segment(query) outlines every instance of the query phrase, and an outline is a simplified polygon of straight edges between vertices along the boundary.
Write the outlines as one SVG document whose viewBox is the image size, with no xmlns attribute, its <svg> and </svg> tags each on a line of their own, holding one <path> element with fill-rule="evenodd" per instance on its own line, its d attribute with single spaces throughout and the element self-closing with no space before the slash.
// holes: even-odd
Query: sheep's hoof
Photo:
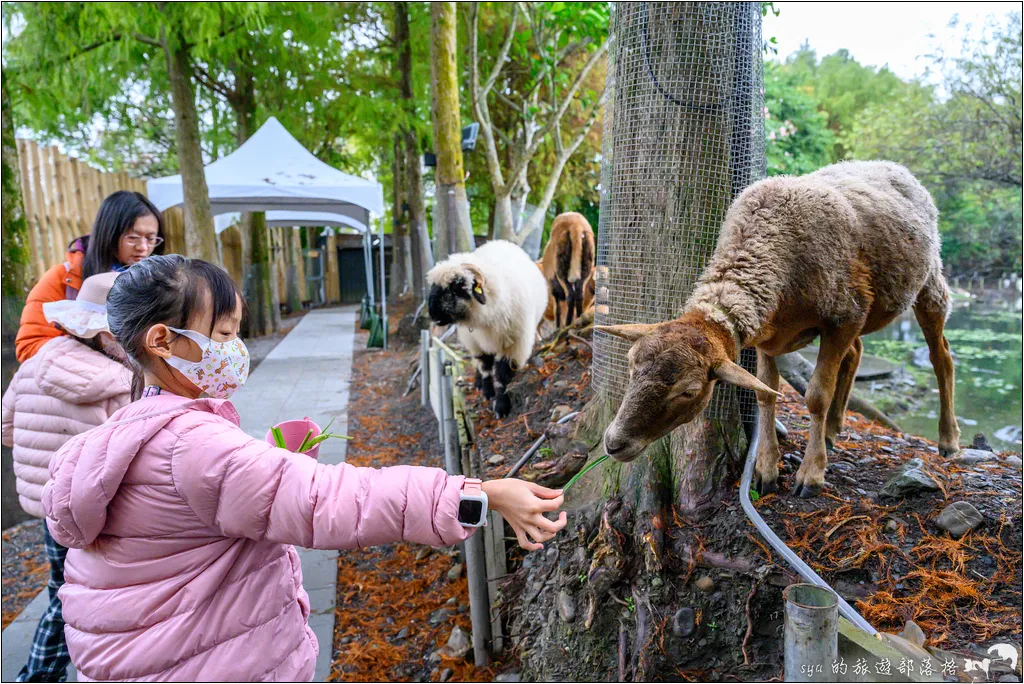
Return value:
<svg viewBox="0 0 1024 684">
<path fill-rule="evenodd" d="M 943 446 L 939 445 L 939 454 L 943 457 L 950 457 L 954 456 L 959 452 L 959 448 L 954 448 L 947 446 Z"/>
<path fill-rule="evenodd" d="M 813 498 L 818 495 L 822 489 L 822 485 L 802 483 L 797 482 L 790 495 L 805 499 Z"/>
<path fill-rule="evenodd" d="M 755 472 L 752 484 L 755 490 L 761 497 L 778 491 L 778 485 L 777 478 L 769 480 L 767 479 L 762 479 L 760 475 Z"/>
<path fill-rule="evenodd" d="M 497 396 L 494 401 L 494 412 L 498 419 L 506 418 L 511 412 L 511 401 L 507 394 L 502 394 L 504 395 Z"/>
<path fill-rule="evenodd" d="M 483 394 L 486 399 L 494 399 L 496 395 L 493 379 L 488 377 L 483 380 L 482 387 Z"/>
</svg>

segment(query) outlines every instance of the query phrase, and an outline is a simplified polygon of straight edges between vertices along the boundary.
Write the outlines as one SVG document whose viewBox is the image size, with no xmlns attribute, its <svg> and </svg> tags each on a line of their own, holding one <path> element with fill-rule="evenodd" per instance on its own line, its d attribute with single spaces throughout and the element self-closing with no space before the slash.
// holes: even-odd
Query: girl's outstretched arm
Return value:
<svg viewBox="0 0 1024 684">
<path fill-rule="evenodd" d="M 172 456 L 172 474 L 178 491 L 200 519 L 226 536 L 295 544 L 309 548 L 343 549 L 364 547 L 401 540 L 438 546 L 455 544 L 472 535 L 473 529 L 460 526 L 457 516 L 464 477 L 450 476 L 438 468 L 395 466 L 380 469 L 318 464 L 314 459 L 271 446 L 219 422 L 205 422 L 182 434 Z M 556 499 L 535 495 L 532 484 L 508 479 L 495 489 L 493 482 L 484 483 L 493 508 L 505 514 L 523 543 L 523 529 L 539 541 L 549 538 L 566 522 L 540 521 L 543 510 L 553 510 Z"/>
</svg>

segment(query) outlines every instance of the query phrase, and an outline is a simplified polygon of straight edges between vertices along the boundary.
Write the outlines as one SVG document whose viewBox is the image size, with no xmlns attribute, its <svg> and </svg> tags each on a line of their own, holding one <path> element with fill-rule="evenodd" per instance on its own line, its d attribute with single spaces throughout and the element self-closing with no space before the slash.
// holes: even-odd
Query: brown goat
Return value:
<svg viewBox="0 0 1024 684">
<path fill-rule="evenodd" d="M 756 391 L 760 412 L 755 485 L 763 494 L 777 489 L 779 451 L 774 423 L 779 376 L 774 357 L 802 348 L 820 336 L 820 352 L 805 397 L 811 420 L 805 456 L 797 474 L 793 493 L 807 499 L 823 488 L 828 445 L 840 432 L 863 346 L 859 336 L 881 329 L 912 305 L 927 342 L 940 393 L 939 448 L 946 455 L 957 452 L 960 432 L 953 411 L 954 372 L 948 343 L 942 331 L 951 305 L 940 259 L 936 209 L 930 195 L 904 167 L 888 162 L 843 162 L 802 177 L 774 177 L 753 184 L 736 199 L 728 213 L 714 254 L 678 319 L 660 324 L 597 327 L 634 343 L 629 353 L 630 381 L 620 409 L 604 435 L 605 452 L 620 461 L 631 461 L 650 443 L 697 416 L 707 406 L 716 381 L 725 381 Z M 758 352 L 757 378 L 734 362 L 741 348 L 753 346 Z"/>
<path fill-rule="evenodd" d="M 564 321 L 567 326 L 577 317 L 581 315 L 586 307 L 587 282 L 592 279 L 595 255 L 595 240 L 593 231 L 585 216 L 575 212 L 567 212 L 557 216 L 552 223 L 551 234 L 540 263 L 554 301 L 553 307 L 549 298 L 549 305 L 556 327 L 562 327 L 562 301 L 567 306 Z"/>
<path fill-rule="evenodd" d="M 595 271 L 592 271 L 584 286 L 583 297 L 583 309 L 582 313 L 585 314 L 593 308 L 596 294 Z M 549 291 L 548 304 L 541 325 L 546 321 L 554 323 L 556 320 L 556 312 L 561 317 L 561 311 L 567 308 L 565 301 L 558 301 L 550 291 L 551 287 L 549 282 Z M 537 261 L 538 268 L 543 272 L 542 261 Z"/>
</svg>

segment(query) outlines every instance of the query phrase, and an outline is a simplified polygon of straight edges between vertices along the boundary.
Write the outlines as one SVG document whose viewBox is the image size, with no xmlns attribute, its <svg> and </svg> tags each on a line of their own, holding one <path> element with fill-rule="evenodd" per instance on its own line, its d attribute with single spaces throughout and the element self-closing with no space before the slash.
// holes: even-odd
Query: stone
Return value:
<svg viewBox="0 0 1024 684">
<path fill-rule="evenodd" d="M 558 615 L 561 620 L 566 623 L 571 623 L 575 621 L 576 613 L 575 602 L 571 594 L 564 590 L 558 593 L 556 601 Z"/>
<path fill-rule="evenodd" d="M 908 641 L 920 647 L 924 646 L 926 640 L 926 636 L 921 628 L 912 620 L 908 620 L 905 622 L 904 629 L 898 634 Z"/>
<path fill-rule="evenodd" d="M 442 654 L 441 650 L 434 650 L 428 657 L 428 664 L 435 665 L 440 663 L 442 659 Z"/>
<path fill-rule="evenodd" d="M 964 448 L 959 451 L 956 456 L 952 459 L 953 463 L 964 465 L 973 465 L 978 463 L 997 460 L 997 456 L 993 452 L 971 448 Z"/>
<path fill-rule="evenodd" d="M 896 520 L 888 519 L 885 524 L 884 528 L 886 532 L 893 533 L 899 530 L 899 524 Z"/>
<path fill-rule="evenodd" d="M 983 515 L 969 502 L 959 501 L 951 504 L 944 509 L 935 520 L 936 526 L 950 534 L 954 539 L 958 539 L 984 522 Z"/>
<path fill-rule="evenodd" d="M 445 654 L 460 659 L 465 657 L 472 647 L 470 637 L 458 626 L 454 626 L 444 649 Z"/>
<path fill-rule="evenodd" d="M 514 671 L 499 674 L 495 678 L 495 682 L 512 683 L 517 683 L 521 681 L 520 673 Z"/>
<path fill-rule="evenodd" d="M 506 460 L 504 456 L 499 454 L 495 454 L 487 459 L 487 464 L 494 466 L 503 464 Z"/>
<path fill-rule="evenodd" d="M 892 447 L 886 446 L 882 446 L 878 449 L 884 453 L 891 454 L 895 453 L 895 451 Z"/>
<path fill-rule="evenodd" d="M 446 605 L 451 606 L 457 605 L 457 600 L 455 597 L 451 597 L 446 601 Z"/>
<path fill-rule="evenodd" d="M 1005 464 L 1012 466 L 1018 469 L 1022 469 L 1022 459 L 1015 455 L 1010 455 L 1005 458 L 1004 461 Z"/>
<path fill-rule="evenodd" d="M 901 499 L 913 494 L 923 492 L 938 491 L 940 488 L 933 478 L 924 469 L 924 463 L 920 458 L 909 459 L 900 471 L 886 482 L 879 492 L 881 498 Z"/>
<path fill-rule="evenodd" d="M 704 592 L 711 592 L 714 588 L 715 584 L 713 580 L 708 576 L 702 576 L 695 581 L 695 586 L 700 590 Z"/>
<path fill-rule="evenodd" d="M 779 419 L 775 419 L 775 426 L 777 437 L 780 439 L 786 439 L 788 436 L 788 429 Z"/>
<path fill-rule="evenodd" d="M 430 547 L 423 547 L 416 553 L 415 560 L 419 561 L 424 559 L 431 555 L 434 550 Z"/>
<path fill-rule="evenodd" d="M 451 611 L 446 607 L 441 607 L 431 613 L 428 619 L 429 624 L 436 626 L 447 619 L 451 615 Z"/>
<path fill-rule="evenodd" d="M 550 420 L 552 422 L 556 422 L 573 412 L 573 407 L 566 405 L 557 405 L 552 410 Z"/>
<path fill-rule="evenodd" d="M 462 575 L 463 569 L 463 563 L 455 563 L 450 569 L 447 574 L 448 581 L 455 581 Z"/>
<path fill-rule="evenodd" d="M 577 546 L 573 554 L 573 563 L 578 566 L 583 566 L 587 560 L 586 549 L 582 546 Z"/>
<path fill-rule="evenodd" d="M 441 671 L 439 680 L 442 682 L 448 682 L 454 674 L 453 670 L 450 668 L 446 668 Z"/>
<path fill-rule="evenodd" d="M 674 636 L 682 638 L 690 637 L 695 632 L 695 614 L 693 609 L 689 607 L 680 608 L 673 616 L 672 621 L 672 632 Z"/>
<path fill-rule="evenodd" d="M 994 451 L 987 441 L 986 435 L 983 433 L 976 433 L 973 438 L 971 448 L 978 450 L 993 452 Z"/>
<path fill-rule="evenodd" d="M 551 384 L 553 388 L 564 388 L 568 386 L 568 382 L 564 380 L 558 380 Z"/>
<path fill-rule="evenodd" d="M 408 627 L 403 627 L 395 636 L 396 639 L 403 639 L 408 637 L 409 631 Z"/>
</svg>

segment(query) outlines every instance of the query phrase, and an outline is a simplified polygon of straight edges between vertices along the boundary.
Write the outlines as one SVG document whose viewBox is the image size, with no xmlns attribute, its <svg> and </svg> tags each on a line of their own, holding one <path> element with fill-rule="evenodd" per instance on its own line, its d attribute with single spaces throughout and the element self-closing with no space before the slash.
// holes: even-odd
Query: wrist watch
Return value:
<svg viewBox="0 0 1024 684">
<path fill-rule="evenodd" d="M 458 513 L 458 521 L 462 526 L 474 528 L 486 525 L 488 506 L 488 497 L 482 490 L 482 481 L 474 478 L 466 478 L 461 492 Z"/>
</svg>

